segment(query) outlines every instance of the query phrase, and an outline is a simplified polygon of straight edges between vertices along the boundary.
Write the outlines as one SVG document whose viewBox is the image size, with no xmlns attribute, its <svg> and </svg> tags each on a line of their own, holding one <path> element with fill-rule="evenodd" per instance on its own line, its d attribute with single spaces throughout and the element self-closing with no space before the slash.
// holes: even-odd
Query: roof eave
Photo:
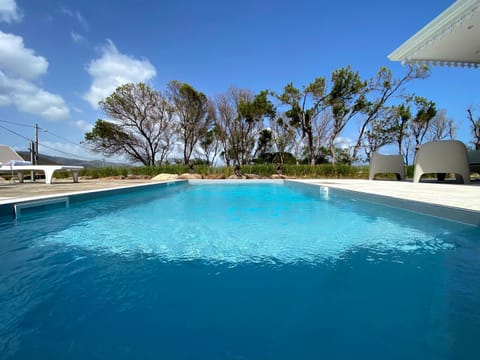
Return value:
<svg viewBox="0 0 480 360">
<path fill-rule="evenodd" d="M 419 61 L 410 58 L 416 53 L 420 48 L 427 46 L 433 42 L 446 31 L 455 27 L 462 23 L 465 18 L 472 16 L 475 12 L 480 10 L 480 0 L 458 0 L 450 6 L 434 19 L 390 54 L 387 57 L 392 61 L 400 61 L 403 63 L 418 63 Z M 475 66 L 476 63 L 471 63 L 469 64 Z"/>
</svg>

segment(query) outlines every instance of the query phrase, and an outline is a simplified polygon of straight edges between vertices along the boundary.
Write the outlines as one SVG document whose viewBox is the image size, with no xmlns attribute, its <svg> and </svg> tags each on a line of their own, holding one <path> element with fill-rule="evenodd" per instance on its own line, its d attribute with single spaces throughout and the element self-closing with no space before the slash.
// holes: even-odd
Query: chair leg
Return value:
<svg viewBox="0 0 480 360">
<path fill-rule="evenodd" d="M 47 184 L 51 184 L 52 180 L 53 174 L 55 170 L 47 169 L 44 170 L 45 176 L 45 183 Z"/>
<path fill-rule="evenodd" d="M 456 183 L 463 184 L 470 184 L 470 174 L 458 174 L 456 173 L 455 175 Z"/>
<path fill-rule="evenodd" d="M 413 182 L 415 183 L 419 183 L 420 181 L 420 179 L 423 174 L 415 169 L 414 171 L 414 175 Z"/>
</svg>

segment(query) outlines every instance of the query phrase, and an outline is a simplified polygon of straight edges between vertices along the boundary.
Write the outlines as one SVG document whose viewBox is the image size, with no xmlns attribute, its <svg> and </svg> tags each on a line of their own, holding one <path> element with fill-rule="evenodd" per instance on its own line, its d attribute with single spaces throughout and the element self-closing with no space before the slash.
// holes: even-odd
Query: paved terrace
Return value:
<svg viewBox="0 0 480 360">
<path fill-rule="evenodd" d="M 480 183 L 476 182 L 469 185 L 447 183 L 449 184 L 427 182 L 423 183 L 415 183 L 407 181 L 385 181 L 377 180 L 371 181 L 367 180 L 333 179 L 316 179 L 314 180 L 299 180 L 302 182 L 321 185 L 334 188 L 389 197 L 403 200 L 407 200 L 462 209 L 467 210 L 480 212 Z"/>
<path fill-rule="evenodd" d="M 396 181 L 337 179 L 313 179 L 311 180 L 296 180 L 296 181 L 366 194 L 371 194 L 383 197 L 398 199 L 404 201 L 409 200 L 430 205 L 439 205 L 449 208 L 460 209 L 474 212 L 480 220 L 480 182 L 476 182 L 470 185 L 432 183 L 414 183 L 406 181 L 400 182 Z M 41 181 L 20 183 L 0 182 L 0 204 L 11 203 L 65 194 L 138 185 L 153 182 L 149 180 L 114 180 L 108 179 L 86 180 L 80 179 L 80 183 L 73 183 L 72 180 L 63 179 L 51 184 L 46 184 Z"/>
<path fill-rule="evenodd" d="M 149 180 L 135 180 L 131 179 L 125 180 L 100 179 L 90 180 L 84 180 L 80 179 L 78 183 L 73 183 L 72 179 L 54 179 L 54 183 L 50 184 L 45 184 L 43 180 L 33 182 L 27 181 L 23 183 L 18 182 L 13 183 L 9 181 L 0 182 L 0 204 L 13 203 L 20 201 L 24 201 L 28 199 L 36 199 L 58 195 L 73 194 L 82 192 L 109 189 L 144 184 L 153 182 Z"/>
</svg>

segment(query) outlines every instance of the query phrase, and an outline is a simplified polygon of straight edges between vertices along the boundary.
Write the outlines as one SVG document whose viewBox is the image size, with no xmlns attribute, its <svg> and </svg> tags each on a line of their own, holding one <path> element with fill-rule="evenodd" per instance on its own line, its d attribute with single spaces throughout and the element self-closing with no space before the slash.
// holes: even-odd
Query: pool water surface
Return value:
<svg viewBox="0 0 480 360">
<path fill-rule="evenodd" d="M 46 358 L 257 359 L 305 359 L 320 358 L 457 359 L 477 357 L 480 325 L 480 232 L 478 228 L 371 203 L 320 188 L 255 183 L 246 185 L 231 184 L 189 185 L 143 190 L 85 201 L 70 201 L 70 207 L 27 213 L 15 221 L 4 220 L 0 225 L 0 358 L 13 359 Z"/>
</svg>

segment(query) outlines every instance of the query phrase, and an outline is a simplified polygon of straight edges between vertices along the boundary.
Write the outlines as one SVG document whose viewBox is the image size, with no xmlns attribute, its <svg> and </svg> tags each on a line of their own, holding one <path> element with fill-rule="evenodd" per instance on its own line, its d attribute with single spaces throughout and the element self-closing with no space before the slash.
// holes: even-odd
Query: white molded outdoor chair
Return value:
<svg viewBox="0 0 480 360">
<path fill-rule="evenodd" d="M 398 180 L 405 180 L 405 167 L 403 161 L 402 155 L 384 155 L 376 152 L 371 155 L 369 174 L 369 180 L 373 180 L 376 174 L 383 173 L 391 173 L 396 174 Z"/>
<path fill-rule="evenodd" d="M 434 141 L 423 144 L 418 150 L 415 157 L 414 177 L 413 182 L 419 182 L 423 174 L 437 174 L 437 178 L 440 180 L 444 179 L 445 174 L 453 172 L 458 183 L 470 184 L 468 153 L 466 147 L 462 142 L 455 140 L 444 140 L 442 141 Z"/>
</svg>

